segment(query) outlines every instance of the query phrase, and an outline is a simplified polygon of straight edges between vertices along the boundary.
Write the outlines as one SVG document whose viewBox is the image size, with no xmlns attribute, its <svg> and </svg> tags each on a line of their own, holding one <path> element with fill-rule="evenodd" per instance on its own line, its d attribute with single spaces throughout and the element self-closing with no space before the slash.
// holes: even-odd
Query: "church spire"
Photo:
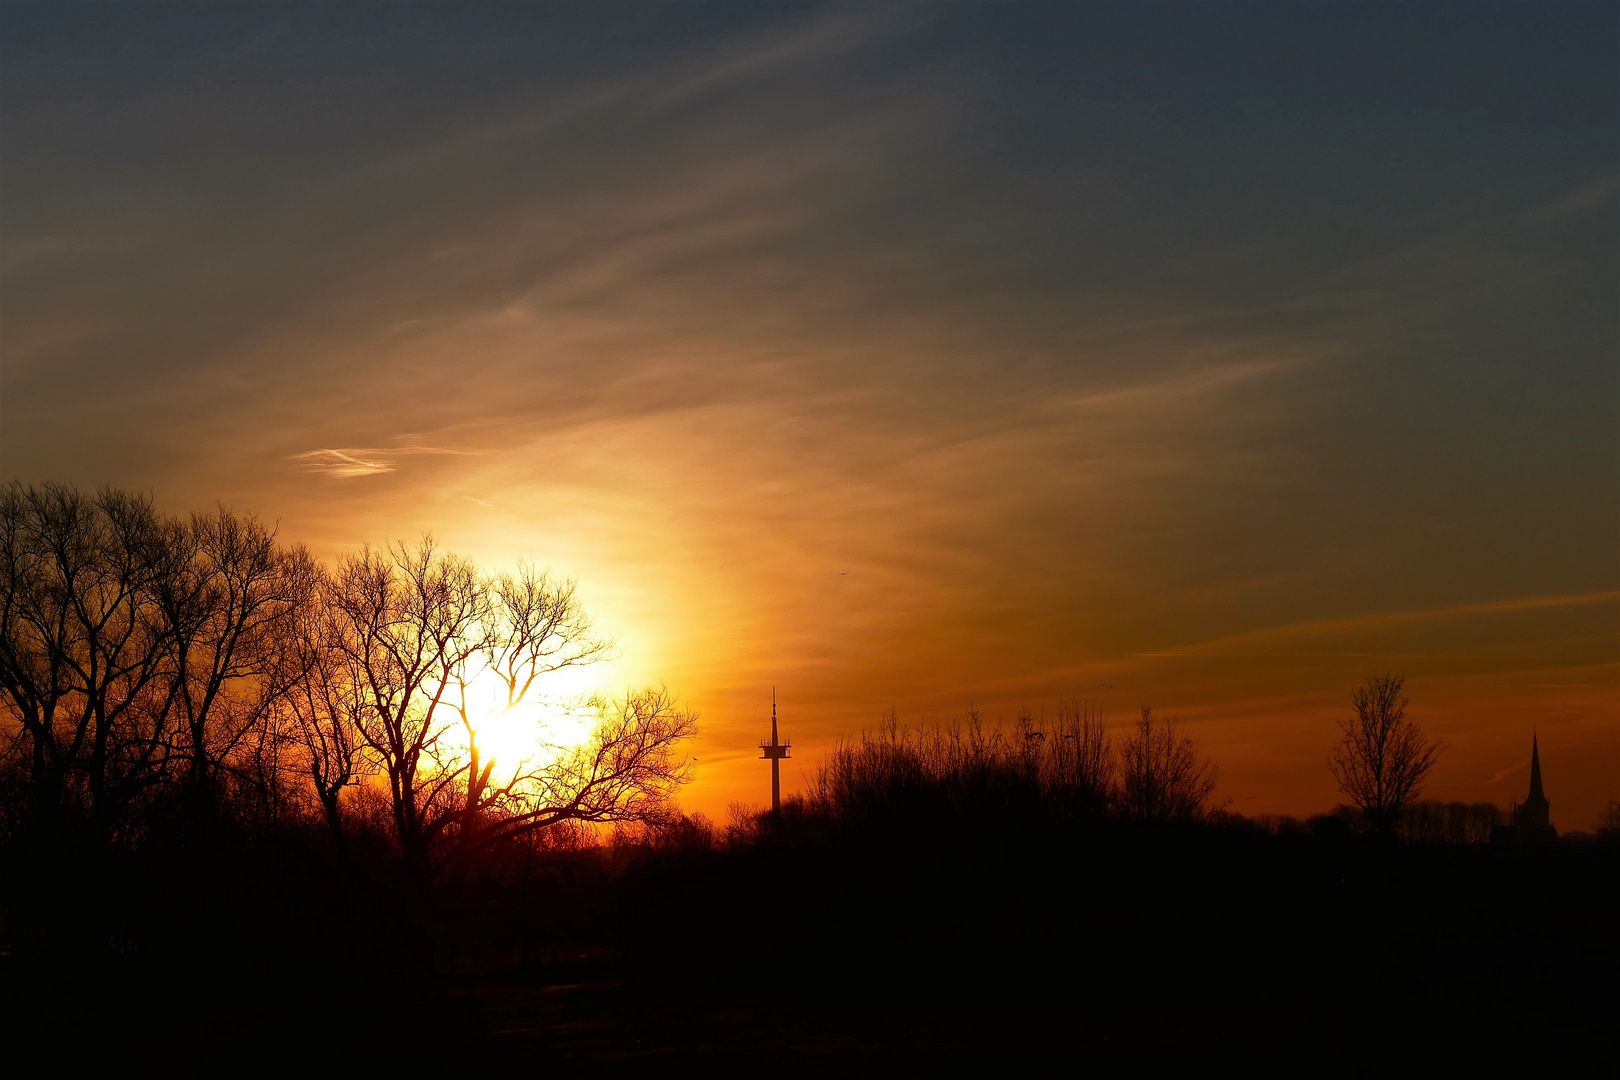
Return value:
<svg viewBox="0 0 1620 1080">
<path fill-rule="evenodd" d="M 1550 806 L 1544 792 L 1540 766 L 1538 740 L 1533 732 L 1530 786 L 1526 801 L 1515 810 L 1515 826 L 1523 839 L 1535 841 L 1556 839 L 1556 833 L 1550 823 Z"/>
<path fill-rule="evenodd" d="M 1534 804 L 1543 804 L 1547 802 L 1544 794 L 1536 735 L 1533 733 L 1530 785 L 1527 803 Z"/>
<path fill-rule="evenodd" d="M 1550 820 L 1550 806 L 1544 792 L 1539 755 L 1539 741 L 1533 729 L 1529 791 L 1524 802 L 1515 804 L 1511 808 L 1511 825 L 1502 826 L 1493 831 L 1493 842 L 1500 840 L 1521 843 L 1540 843 L 1557 841 L 1557 832 Z"/>
</svg>

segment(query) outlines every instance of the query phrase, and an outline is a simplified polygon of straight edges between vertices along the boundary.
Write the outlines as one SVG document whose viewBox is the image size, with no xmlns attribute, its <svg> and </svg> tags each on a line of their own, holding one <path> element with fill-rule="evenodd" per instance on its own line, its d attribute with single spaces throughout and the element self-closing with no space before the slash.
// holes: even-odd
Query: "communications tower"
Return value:
<svg viewBox="0 0 1620 1080">
<path fill-rule="evenodd" d="M 771 730 L 771 738 L 769 742 L 761 742 L 762 760 L 767 759 L 771 761 L 771 783 L 772 811 L 780 810 L 780 779 L 779 766 L 780 760 L 790 757 L 791 741 L 780 741 L 778 733 L 777 708 L 773 686 Z"/>
</svg>

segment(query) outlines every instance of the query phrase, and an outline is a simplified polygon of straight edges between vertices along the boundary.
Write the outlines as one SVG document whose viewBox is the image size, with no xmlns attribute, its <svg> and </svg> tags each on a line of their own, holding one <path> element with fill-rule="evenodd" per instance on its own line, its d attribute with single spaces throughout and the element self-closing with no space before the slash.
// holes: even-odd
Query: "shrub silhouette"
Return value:
<svg viewBox="0 0 1620 1080">
<path fill-rule="evenodd" d="M 799 805 L 805 813 L 849 826 L 894 817 L 942 816 L 966 819 L 1093 819 L 1106 814 L 1115 794 L 1114 765 L 1110 741 L 1099 713 L 1088 703 L 1064 702 L 1053 723 L 1042 726 L 1027 710 L 1021 712 L 1012 726 L 987 728 L 977 711 L 970 709 L 965 723 L 908 729 L 892 711 L 877 729 L 838 743 L 826 756 Z"/>
<path fill-rule="evenodd" d="M 1122 816 L 1140 821 L 1185 822 L 1202 820 L 1216 783 L 1217 769 L 1207 760 L 1199 761 L 1196 741 L 1180 733 L 1173 718 L 1155 719 L 1150 708 L 1144 706 L 1135 730 L 1122 746 L 1119 809 Z"/>
</svg>

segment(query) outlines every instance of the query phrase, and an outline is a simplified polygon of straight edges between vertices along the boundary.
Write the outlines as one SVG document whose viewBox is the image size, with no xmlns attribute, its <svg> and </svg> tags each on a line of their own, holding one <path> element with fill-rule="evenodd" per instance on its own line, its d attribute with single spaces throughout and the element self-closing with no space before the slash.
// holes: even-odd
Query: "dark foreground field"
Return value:
<svg viewBox="0 0 1620 1080">
<path fill-rule="evenodd" d="M 381 872 L 339 871 L 298 843 L 154 849 L 117 864 L 8 854 L 3 1014 L 12 1047 L 37 1046 L 65 1059 L 208 1060 L 228 1069 L 280 1059 L 303 1071 L 395 1060 L 463 1069 L 497 1061 L 589 1072 L 702 1060 L 799 1068 L 1052 1061 L 1117 1070 L 1170 1062 L 1189 1069 L 1249 1067 L 1311 1075 L 1492 1074 L 1522 1063 L 1559 1075 L 1613 1075 L 1620 1064 L 1620 968 L 1615 919 L 1618 851 L 1598 843 L 1538 849 L 1405 845 L 1230 827 L 1137 827 L 1113 823 L 1055 831 L 928 830 L 901 819 L 835 835 L 792 821 L 727 851 L 684 844 L 565 853 L 438 889 L 414 903 Z"/>
</svg>

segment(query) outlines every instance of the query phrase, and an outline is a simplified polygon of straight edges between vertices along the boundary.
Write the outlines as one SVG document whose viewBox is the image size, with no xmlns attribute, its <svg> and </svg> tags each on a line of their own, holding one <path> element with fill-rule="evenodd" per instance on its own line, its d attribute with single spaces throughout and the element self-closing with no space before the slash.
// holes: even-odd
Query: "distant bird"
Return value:
<svg viewBox="0 0 1620 1080">
<path fill-rule="evenodd" d="M 1026 739 L 1040 738 L 1043 739 L 1045 738 L 1044 732 L 1038 731 L 1034 731 L 1026 734 Z"/>
</svg>

